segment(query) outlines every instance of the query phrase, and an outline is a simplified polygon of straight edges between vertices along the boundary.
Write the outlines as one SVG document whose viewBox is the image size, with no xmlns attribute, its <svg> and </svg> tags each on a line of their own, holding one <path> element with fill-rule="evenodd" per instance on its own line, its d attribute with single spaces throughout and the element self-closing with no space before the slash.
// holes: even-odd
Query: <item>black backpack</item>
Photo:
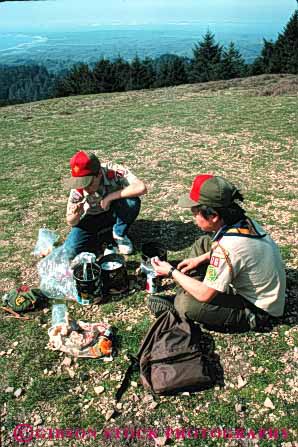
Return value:
<svg viewBox="0 0 298 447">
<path fill-rule="evenodd" d="M 135 364 L 130 366 L 120 388 L 117 393 L 116 400 L 120 399 L 128 384 L 128 376 L 132 372 L 133 366 L 139 365 L 140 375 L 143 386 L 154 394 L 159 395 L 172 395 L 182 392 L 188 391 L 192 392 L 210 388 L 214 382 L 212 375 L 210 373 L 206 356 L 204 355 L 200 346 L 201 332 L 200 327 L 191 325 L 188 321 L 181 319 L 169 311 L 162 314 L 154 323 L 146 335 L 143 341 L 135 360 Z"/>
</svg>

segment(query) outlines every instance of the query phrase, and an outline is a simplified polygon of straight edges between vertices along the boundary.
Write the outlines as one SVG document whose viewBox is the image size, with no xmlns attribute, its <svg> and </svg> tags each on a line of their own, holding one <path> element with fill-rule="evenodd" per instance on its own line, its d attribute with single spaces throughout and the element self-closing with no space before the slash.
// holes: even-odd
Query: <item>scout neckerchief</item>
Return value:
<svg viewBox="0 0 298 447">
<path fill-rule="evenodd" d="M 234 277 L 234 272 L 233 268 L 228 252 L 224 248 L 219 242 L 223 236 L 235 236 L 240 237 L 255 238 L 260 239 L 266 236 L 266 233 L 262 234 L 257 230 L 254 224 L 251 219 L 247 218 L 241 220 L 233 225 L 230 226 L 226 225 L 221 228 L 216 234 L 212 240 L 212 251 L 219 246 L 224 256 L 232 276 L 232 280 Z"/>
</svg>

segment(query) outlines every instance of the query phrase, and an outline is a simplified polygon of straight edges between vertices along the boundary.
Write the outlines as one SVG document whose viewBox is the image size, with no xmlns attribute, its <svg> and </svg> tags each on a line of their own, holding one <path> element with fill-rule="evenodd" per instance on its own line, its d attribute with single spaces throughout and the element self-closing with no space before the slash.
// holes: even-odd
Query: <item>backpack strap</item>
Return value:
<svg viewBox="0 0 298 447">
<path fill-rule="evenodd" d="M 139 369 L 139 363 L 137 358 L 129 354 L 128 353 L 129 360 L 130 358 L 130 363 L 126 371 L 123 379 L 119 388 L 116 393 L 115 398 L 116 402 L 119 402 L 126 390 L 128 389 L 130 382 L 131 377 L 133 372 Z"/>
</svg>

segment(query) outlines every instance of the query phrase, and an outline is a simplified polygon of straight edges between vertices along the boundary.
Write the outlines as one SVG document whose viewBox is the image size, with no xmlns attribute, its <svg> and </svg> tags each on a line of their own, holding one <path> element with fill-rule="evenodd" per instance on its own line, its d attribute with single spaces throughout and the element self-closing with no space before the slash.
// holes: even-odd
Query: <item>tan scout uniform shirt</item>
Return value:
<svg viewBox="0 0 298 447">
<path fill-rule="evenodd" d="M 223 236 L 219 241 L 220 247 L 215 241 L 213 244 L 215 248 L 212 252 L 209 265 L 203 282 L 208 286 L 220 292 L 227 292 L 230 284 L 235 288 L 237 293 L 255 305 L 273 316 L 280 316 L 283 314 L 285 302 L 285 289 L 286 285 L 285 272 L 279 250 L 274 241 L 267 235 L 262 238 L 253 238 L 234 236 Z M 256 228 L 261 234 L 265 233 L 261 226 L 252 221 Z"/>
<path fill-rule="evenodd" d="M 73 205 L 80 202 L 85 199 L 84 208 L 84 212 L 79 219 L 83 219 L 87 215 L 96 215 L 108 211 L 101 208 L 100 203 L 102 199 L 110 193 L 124 188 L 133 182 L 137 177 L 126 168 L 109 162 L 101 165 L 101 169 L 103 176 L 102 181 L 97 192 L 93 194 L 89 194 L 83 189 L 71 189 L 67 206 L 67 214 L 71 214 Z"/>
</svg>

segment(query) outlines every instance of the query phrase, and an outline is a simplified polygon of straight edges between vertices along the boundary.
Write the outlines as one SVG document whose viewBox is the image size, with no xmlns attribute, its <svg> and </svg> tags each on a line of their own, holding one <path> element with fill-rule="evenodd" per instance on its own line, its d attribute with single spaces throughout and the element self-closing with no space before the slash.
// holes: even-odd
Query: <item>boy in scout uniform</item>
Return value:
<svg viewBox="0 0 298 447">
<path fill-rule="evenodd" d="M 66 217 L 68 224 L 72 227 L 64 245 L 71 259 L 83 251 L 97 253 L 97 235 L 100 230 L 113 225 L 113 237 L 121 254 L 131 254 L 133 250 L 132 243 L 127 235 L 128 229 L 138 216 L 141 203 L 139 197 L 147 192 L 145 184 L 127 169 L 110 163 L 102 164 L 95 154 L 83 151 L 79 151 L 70 159 L 71 177 L 68 182 L 71 189 L 68 201 Z"/>
<path fill-rule="evenodd" d="M 191 250 L 190 257 L 184 260 L 175 268 L 166 262 L 155 260 L 151 262 L 158 274 L 171 276 L 181 287 L 175 298 L 174 305 L 180 315 L 218 330 L 233 329 L 247 330 L 263 325 L 269 316 L 278 317 L 283 316 L 285 301 L 285 289 L 286 283 L 285 272 L 278 247 L 261 226 L 247 216 L 239 203 L 243 201 L 243 197 L 237 188 L 222 177 L 206 174 L 195 176 L 190 192 L 180 198 L 178 204 L 182 207 L 191 209 L 197 226 L 207 233 L 212 233 L 213 237 L 206 235 L 196 241 Z M 192 271 L 195 275 L 189 276 Z"/>
</svg>

